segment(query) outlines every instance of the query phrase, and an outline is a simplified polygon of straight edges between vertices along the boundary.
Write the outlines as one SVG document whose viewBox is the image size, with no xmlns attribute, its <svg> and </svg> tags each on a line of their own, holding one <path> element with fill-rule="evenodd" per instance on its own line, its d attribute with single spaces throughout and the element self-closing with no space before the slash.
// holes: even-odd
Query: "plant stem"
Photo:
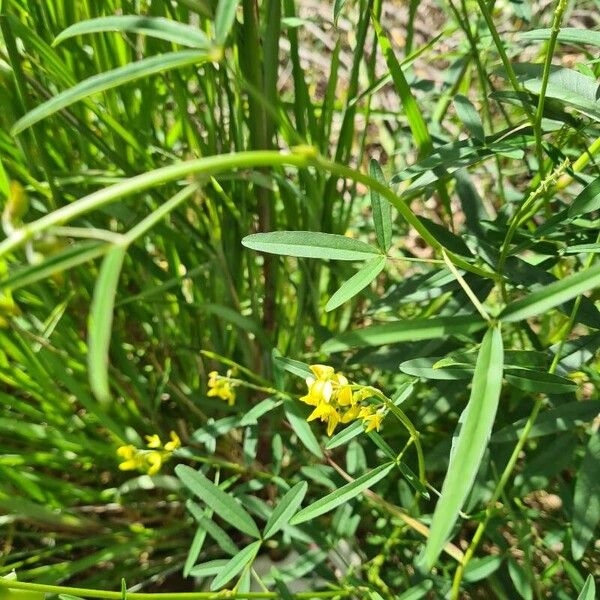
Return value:
<svg viewBox="0 0 600 600">
<path fill-rule="evenodd" d="M 279 592 L 232 592 L 228 590 L 218 592 L 141 593 L 137 592 L 127 593 L 127 600 L 213 600 L 226 599 L 230 600 L 253 599 L 275 599 L 280 598 Z M 22 590 L 52 594 L 66 594 L 88 598 L 96 598 L 108 600 L 122 600 L 123 596 L 121 591 L 115 591 L 31 583 L 12 580 L 0 577 L 0 588 L 16 590 Z M 337 589 L 317 592 L 302 592 L 289 595 L 290 597 L 298 600 L 316 598 L 348 597 L 356 593 L 354 589 Z"/>
</svg>

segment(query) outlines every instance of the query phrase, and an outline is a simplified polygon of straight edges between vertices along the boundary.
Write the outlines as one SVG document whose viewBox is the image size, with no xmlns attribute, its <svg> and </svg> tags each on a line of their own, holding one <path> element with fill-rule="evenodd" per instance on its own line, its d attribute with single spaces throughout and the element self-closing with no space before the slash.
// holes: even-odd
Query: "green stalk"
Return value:
<svg viewBox="0 0 600 600">
<path fill-rule="evenodd" d="M 225 598 L 233 600 L 269 599 L 281 598 L 279 592 L 220 592 L 199 592 L 155 593 L 127 592 L 125 597 L 129 600 L 216 600 Z M 66 594 L 88 598 L 96 598 L 108 600 L 123 600 L 124 596 L 122 592 L 96 589 L 60 586 L 23 582 L 0 578 L 0 588 L 52 594 Z M 356 593 L 353 587 L 352 589 L 339 589 L 315 592 L 303 592 L 291 594 L 290 597 L 298 600 L 316 598 L 348 597 Z"/>
<path fill-rule="evenodd" d="M 551 34 L 548 44 L 543 70 L 542 81 L 534 123 L 534 132 L 538 157 L 543 157 L 539 164 L 540 176 L 543 178 L 545 174 L 545 169 L 542 150 L 542 123 L 545 99 L 552 62 L 554 52 L 556 45 L 562 19 L 568 4 L 567 0 L 558 0 L 554 15 Z"/>
</svg>

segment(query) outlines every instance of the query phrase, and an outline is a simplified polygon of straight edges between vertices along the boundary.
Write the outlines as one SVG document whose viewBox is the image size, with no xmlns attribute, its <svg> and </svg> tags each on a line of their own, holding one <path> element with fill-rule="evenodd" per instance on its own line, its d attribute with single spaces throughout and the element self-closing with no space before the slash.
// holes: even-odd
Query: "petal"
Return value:
<svg viewBox="0 0 600 600">
<path fill-rule="evenodd" d="M 308 366 L 318 379 L 326 379 L 332 377 L 334 374 L 334 370 L 332 366 L 317 364 Z"/>
<path fill-rule="evenodd" d="M 334 433 L 335 429 L 338 424 L 340 420 L 340 417 L 337 411 L 333 410 L 330 415 L 328 419 L 327 435 L 330 436 Z"/>
<path fill-rule="evenodd" d="M 339 390 L 337 398 L 338 404 L 341 406 L 346 406 L 352 404 L 353 396 L 352 389 L 349 385 L 345 385 Z"/>
</svg>

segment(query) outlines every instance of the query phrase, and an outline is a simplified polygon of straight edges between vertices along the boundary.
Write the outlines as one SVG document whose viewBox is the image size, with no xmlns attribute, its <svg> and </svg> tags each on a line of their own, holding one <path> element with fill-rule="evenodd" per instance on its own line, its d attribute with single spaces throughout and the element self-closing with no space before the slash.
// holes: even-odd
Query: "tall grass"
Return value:
<svg viewBox="0 0 600 600">
<path fill-rule="evenodd" d="M 223 587 L 239 598 L 592 598 L 600 516 L 598 432 L 599 220 L 598 4 L 593 2 L 520 3 L 455 0 L 407 4 L 399 19 L 396 4 L 367 0 L 328 3 L 280 0 L 129 0 L 0 0 L 0 194 L 3 210 L 0 273 L 0 577 L 16 571 L 19 581 L 0 578 L 0 596 L 13 590 L 87 597 L 154 600 L 153 592 L 194 592 L 194 598 L 216 598 Z M 301 403 L 310 366 L 325 363 L 344 373 L 366 412 L 328 439 L 320 422 L 306 422 L 312 409 Z M 338 401 L 315 393 L 316 407 Z"/>
</svg>

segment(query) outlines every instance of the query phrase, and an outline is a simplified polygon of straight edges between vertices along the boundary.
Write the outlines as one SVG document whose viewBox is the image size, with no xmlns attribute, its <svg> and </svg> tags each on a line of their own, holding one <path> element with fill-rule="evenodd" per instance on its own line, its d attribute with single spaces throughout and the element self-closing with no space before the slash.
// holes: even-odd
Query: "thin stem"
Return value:
<svg viewBox="0 0 600 600">
<path fill-rule="evenodd" d="M 216 600 L 226 598 L 230 600 L 247 599 L 276 599 L 280 597 L 279 592 L 233 592 L 228 590 L 219 592 L 189 592 L 167 593 L 147 593 L 135 592 L 127 593 L 127 600 Z M 108 600 L 122 600 L 122 592 L 85 588 L 41 584 L 16 581 L 0 577 L 0 588 L 31 591 L 53 594 L 66 594 L 89 598 L 96 598 Z M 355 589 L 337 589 L 317 592 L 302 592 L 289 595 L 298 600 L 316 598 L 348 597 L 355 594 Z"/>
<path fill-rule="evenodd" d="M 551 35 L 548 44 L 543 70 L 542 81 L 534 123 L 534 132 L 538 157 L 543 156 L 542 151 L 542 123 L 545 99 L 552 64 L 552 60 L 557 41 L 561 23 L 568 3 L 567 0 L 559 0 L 554 13 Z M 538 167 L 542 178 L 545 176 L 545 170 L 544 161 L 540 160 Z"/>
</svg>

